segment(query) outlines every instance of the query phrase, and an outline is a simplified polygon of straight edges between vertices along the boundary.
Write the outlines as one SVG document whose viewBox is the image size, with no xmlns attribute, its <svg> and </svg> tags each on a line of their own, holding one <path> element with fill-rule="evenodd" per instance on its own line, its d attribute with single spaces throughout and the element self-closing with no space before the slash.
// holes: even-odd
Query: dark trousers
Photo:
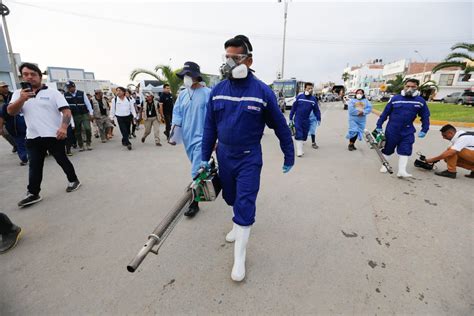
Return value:
<svg viewBox="0 0 474 316">
<path fill-rule="evenodd" d="M 27 139 L 26 144 L 28 151 L 30 160 L 29 167 L 29 183 L 27 188 L 29 193 L 36 195 L 40 193 L 43 173 L 44 160 L 46 156 L 46 150 L 50 153 L 61 167 L 66 175 L 69 182 L 74 182 L 78 180 L 74 168 L 72 164 L 66 155 L 65 150 L 65 140 L 58 140 L 53 137 L 39 137 L 32 139 Z"/>
<path fill-rule="evenodd" d="M 74 131 L 71 126 L 70 124 L 67 129 L 67 137 L 65 140 L 65 142 L 66 150 L 70 151 L 72 145 L 76 144 L 76 140 L 75 136 Z"/>
<path fill-rule="evenodd" d="M 13 226 L 13 224 L 8 217 L 4 213 L 0 213 L 0 235 L 3 235 L 12 232 Z"/>
<path fill-rule="evenodd" d="M 171 125 L 172 121 L 172 113 L 164 113 L 164 117 L 166 126 L 164 134 L 168 137 L 170 136 Z"/>
<path fill-rule="evenodd" d="M 16 142 L 17 152 L 18 156 L 22 162 L 27 162 L 28 160 L 26 145 L 26 135 L 21 135 L 23 136 L 14 136 L 15 144 Z"/>
<path fill-rule="evenodd" d="M 16 148 L 16 145 L 14 139 L 8 132 L 5 127 L 4 125 L 3 130 L 3 135 L 4 139 L 10 143 L 12 147 Z"/>
<path fill-rule="evenodd" d="M 120 131 L 122 135 L 122 145 L 126 146 L 126 145 L 130 144 L 129 138 L 131 125 L 132 121 L 132 115 L 128 115 L 130 116 L 123 116 L 125 117 L 120 116 L 116 116 Z"/>
<path fill-rule="evenodd" d="M 358 135 L 355 136 L 351 138 L 350 139 L 350 143 L 354 144 L 357 140 L 358 139 Z"/>
</svg>

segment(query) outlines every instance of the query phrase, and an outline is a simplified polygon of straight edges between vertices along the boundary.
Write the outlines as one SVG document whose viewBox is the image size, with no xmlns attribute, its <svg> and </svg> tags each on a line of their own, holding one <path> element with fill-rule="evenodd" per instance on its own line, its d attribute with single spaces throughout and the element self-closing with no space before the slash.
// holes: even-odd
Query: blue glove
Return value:
<svg viewBox="0 0 474 316">
<path fill-rule="evenodd" d="M 320 126 L 321 125 L 321 121 L 317 121 L 317 126 Z"/>
<path fill-rule="evenodd" d="M 282 169 L 283 171 L 283 173 L 287 173 L 292 169 L 293 165 L 289 166 L 287 165 L 283 165 Z"/>
<path fill-rule="evenodd" d="M 210 171 L 210 165 L 208 161 L 201 161 L 200 167 L 203 168 L 208 171 L 209 169 Z"/>
<path fill-rule="evenodd" d="M 426 135 L 426 133 L 422 131 L 420 131 L 418 135 L 419 138 L 424 138 Z"/>
<path fill-rule="evenodd" d="M 377 126 L 376 131 L 379 133 L 383 132 L 383 129 L 378 127 Z"/>
</svg>

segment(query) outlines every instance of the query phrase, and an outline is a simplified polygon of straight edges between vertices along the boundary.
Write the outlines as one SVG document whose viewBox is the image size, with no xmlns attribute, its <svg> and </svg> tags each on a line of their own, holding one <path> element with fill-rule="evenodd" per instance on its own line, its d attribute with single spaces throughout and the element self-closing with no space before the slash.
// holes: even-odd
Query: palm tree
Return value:
<svg viewBox="0 0 474 316">
<path fill-rule="evenodd" d="M 439 87 L 438 86 L 434 80 L 428 80 L 419 86 L 420 95 L 426 100 L 431 100 L 434 95 L 435 92 L 438 91 Z"/>
<path fill-rule="evenodd" d="M 403 75 L 397 75 L 395 79 L 388 80 L 387 83 L 388 87 L 387 88 L 387 92 L 391 93 L 395 93 L 397 94 L 401 92 L 401 91 L 404 87 L 404 79 Z"/>
<path fill-rule="evenodd" d="M 138 68 L 133 70 L 130 75 L 130 80 L 135 80 L 136 77 L 141 74 L 145 74 L 150 76 L 161 82 L 166 83 L 170 85 L 170 89 L 173 96 L 176 97 L 179 89 L 182 84 L 182 80 L 175 74 L 180 73 L 181 69 L 172 70 L 171 66 L 165 65 L 158 65 L 154 68 L 154 72 L 146 69 Z"/>
<path fill-rule="evenodd" d="M 468 81 L 470 76 L 469 75 L 470 72 L 474 71 L 474 56 L 470 53 L 474 53 L 474 44 L 465 42 L 461 42 L 463 43 L 458 43 L 452 46 L 451 49 L 453 52 L 446 57 L 445 61 L 435 66 L 432 71 L 434 73 L 442 69 L 453 67 L 457 67 L 463 70 L 464 74 L 463 81 Z M 466 50 L 466 52 L 460 51 L 454 51 L 458 49 L 459 50 Z"/>
</svg>

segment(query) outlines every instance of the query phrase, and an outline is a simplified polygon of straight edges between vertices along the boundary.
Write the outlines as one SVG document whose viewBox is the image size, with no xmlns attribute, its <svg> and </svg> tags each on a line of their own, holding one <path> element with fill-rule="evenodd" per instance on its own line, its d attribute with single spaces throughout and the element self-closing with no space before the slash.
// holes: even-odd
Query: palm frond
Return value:
<svg viewBox="0 0 474 316">
<path fill-rule="evenodd" d="M 474 52 L 474 44 L 472 43 L 464 42 L 460 42 L 462 43 L 457 43 L 452 46 L 451 49 L 451 50 L 460 49 L 465 49 L 469 51 L 470 52 Z"/>
<path fill-rule="evenodd" d="M 458 67 L 462 69 L 464 69 L 466 68 L 466 64 L 465 62 L 453 61 L 445 61 L 447 62 L 443 62 L 435 66 L 432 71 L 434 73 L 442 69 L 448 68 L 451 67 Z"/>
<path fill-rule="evenodd" d="M 135 79 L 138 75 L 143 74 L 151 76 L 158 80 L 162 81 L 162 80 L 159 75 L 155 72 L 145 69 L 141 68 L 137 68 L 132 71 L 130 75 L 130 80 L 135 80 Z"/>
<path fill-rule="evenodd" d="M 474 57 L 467 53 L 457 52 L 456 52 L 449 54 L 445 59 L 445 61 L 458 61 L 453 59 L 462 59 L 461 61 L 465 60 L 472 61 L 470 62 L 474 61 Z"/>
</svg>

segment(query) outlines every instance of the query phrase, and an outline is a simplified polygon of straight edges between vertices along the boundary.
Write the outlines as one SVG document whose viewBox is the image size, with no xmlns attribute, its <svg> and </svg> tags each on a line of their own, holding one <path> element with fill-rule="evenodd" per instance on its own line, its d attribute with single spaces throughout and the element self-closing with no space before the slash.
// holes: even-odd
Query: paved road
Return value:
<svg viewBox="0 0 474 316">
<path fill-rule="evenodd" d="M 409 168 L 415 178 L 402 181 L 394 176 L 379 174 L 379 164 L 375 153 L 359 142 L 357 152 L 348 152 L 345 138 L 347 114 L 337 102 L 323 107 L 323 124 L 318 131 L 320 149 L 314 150 L 305 144 L 306 154 L 286 176 L 281 173 L 282 155 L 273 132 L 268 130 L 263 138 L 264 165 L 257 209 L 257 221 L 253 228 L 248 250 L 247 277 L 243 283 L 233 283 L 230 278 L 233 248 L 223 240 L 231 225 L 231 209 L 221 200 L 202 206 L 202 211 L 193 220 L 183 219 L 163 246 L 159 258 L 150 255 L 135 274 L 128 273 L 125 268 L 156 224 L 162 219 L 189 181 L 189 164 L 182 147 L 155 147 L 151 138 L 146 145 L 134 140 L 134 150 L 129 152 L 120 146 L 118 137 L 106 144 L 95 144 L 92 152 L 77 153 L 71 158 L 84 187 L 70 195 L 65 192 L 66 180 L 59 167 L 50 158 L 46 161 L 41 204 L 20 210 L 15 205 L 25 192 L 28 168 L 20 166 L 4 140 L 0 141 L 0 209 L 25 229 L 24 236 L 16 249 L 0 257 L 0 315 L 158 314 L 356 314 L 361 315 L 410 314 L 463 315 L 473 314 L 473 182 L 460 172 L 457 180 L 436 177 L 431 173 Z M 446 147 L 435 127 L 424 140 L 416 140 L 415 149 L 431 155 Z M 368 126 L 374 127 L 376 117 L 372 115 Z"/>
</svg>

